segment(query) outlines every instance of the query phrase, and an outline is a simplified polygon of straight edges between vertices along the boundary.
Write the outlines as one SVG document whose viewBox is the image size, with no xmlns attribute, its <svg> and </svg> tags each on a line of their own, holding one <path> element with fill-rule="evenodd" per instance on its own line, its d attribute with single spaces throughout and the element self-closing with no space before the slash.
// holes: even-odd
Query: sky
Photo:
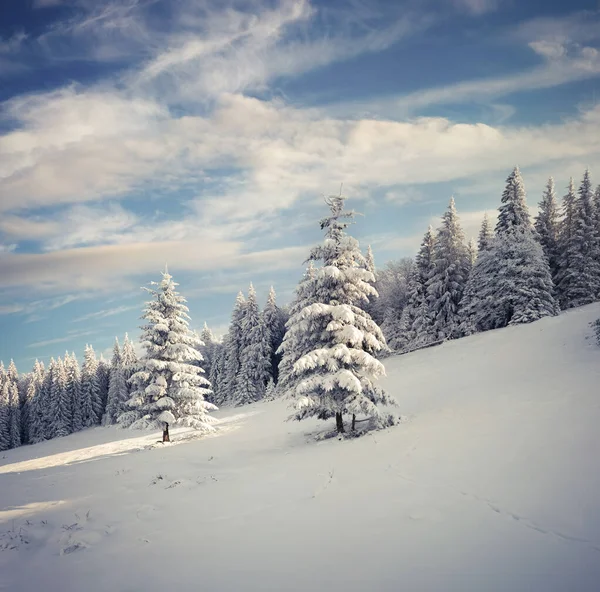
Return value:
<svg viewBox="0 0 600 592">
<path fill-rule="evenodd" d="M 1 0 L 0 11 L 0 360 L 14 359 L 20 371 L 28 371 L 36 358 L 46 361 L 68 349 L 82 358 L 86 342 L 108 355 L 115 336 L 137 338 L 146 294 L 139 288 L 159 279 L 166 263 L 189 304 L 192 328 L 201 329 L 205 321 L 218 334 L 225 332 L 236 294 L 253 283 L 263 304 L 272 284 L 282 305 L 290 301 L 310 248 L 320 240 L 319 219 L 327 213 L 323 197 L 343 190 L 350 207 L 361 213 L 351 231 L 364 248 L 371 244 L 377 265 L 415 253 L 429 223 L 435 227 L 453 195 L 468 239 L 476 235 L 484 212 L 495 213 L 508 174 L 516 164 L 521 168 L 533 213 L 548 177 L 553 174 L 560 197 L 572 175 L 578 183 L 588 166 L 595 184 L 600 182 L 600 5 L 599 1 L 511 0 Z"/>
</svg>

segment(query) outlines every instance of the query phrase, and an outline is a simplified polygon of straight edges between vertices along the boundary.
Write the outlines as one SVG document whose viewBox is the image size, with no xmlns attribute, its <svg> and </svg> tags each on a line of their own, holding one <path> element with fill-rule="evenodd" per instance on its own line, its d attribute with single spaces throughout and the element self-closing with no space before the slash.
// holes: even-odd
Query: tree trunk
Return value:
<svg viewBox="0 0 600 592">
<path fill-rule="evenodd" d="M 163 429 L 163 442 L 170 442 L 169 431 L 169 427 L 168 423 L 165 422 L 165 425 Z"/>
<path fill-rule="evenodd" d="M 352 426 L 351 428 L 353 432 L 355 429 L 355 427 L 356 417 L 354 413 L 352 416 Z"/>
<path fill-rule="evenodd" d="M 344 426 L 343 422 L 342 413 L 336 413 L 336 424 L 337 432 L 340 433 L 344 433 Z"/>
</svg>

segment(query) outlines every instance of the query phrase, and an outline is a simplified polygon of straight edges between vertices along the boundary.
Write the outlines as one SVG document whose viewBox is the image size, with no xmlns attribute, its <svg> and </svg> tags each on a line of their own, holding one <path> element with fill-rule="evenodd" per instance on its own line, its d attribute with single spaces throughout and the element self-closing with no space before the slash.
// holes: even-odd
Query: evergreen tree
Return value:
<svg viewBox="0 0 600 592">
<path fill-rule="evenodd" d="M 81 373 L 75 353 L 73 351 L 70 355 L 65 357 L 65 369 L 67 376 L 67 396 L 69 408 L 70 422 L 70 432 L 80 431 L 84 427 L 83 420 L 83 405 L 82 390 Z"/>
<path fill-rule="evenodd" d="M 277 352 L 283 340 L 285 333 L 285 321 L 286 323 L 285 313 L 276 305 L 276 295 L 273 287 L 271 286 L 266 304 L 262 314 L 264 324 L 268 333 L 268 344 L 270 364 L 270 374 L 276 384 L 278 380 L 279 366 L 282 357 Z"/>
<path fill-rule="evenodd" d="M 213 360 L 209 377 L 209 381 L 212 387 L 213 393 L 212 397 L 207 397 L 208 400 L 216 405 L 220 405 L 224 400 L 222 383 L 223 381 L 225 370 L 225 346 L 221 343 L 215 343 L 213 351 Z"/>
<path fill-rule="evenodd" d="M 102 402 L 100 392 L 98 365 L 93 347 L 88 344 L 85 349 L 84 358 L 81 374 L 81 409 L 82 423 L 83 427 L 91 427 L 100 423 L 102 411 Z"/>
<path fill-rule="evenodd" d="M 52 396 L 51 392 L 52 388 L 53 376 L 56 371 L 56 360 L 51 357 L 47 370 L 44 375 L 44 379 L 40 391 L 40 403 L 43 415 L 44 435 L 45 440 L 50 439 L 53 437 L 51 428 L 53 420 L 52 413 Z"/>
<path fill-rule="evenodd" d="M 105 412 L 108 398 L 108 392 L 110 381 L 110 365 L 104 358 L 101 353 L 97 368 L 99 393 L 100 397 L 100 415 L 99 413 L 100 422 Z"/>
<path fill-rule="evenodd" d="M 227 336 L 224 342 L 225 350 L 225 370 L 222 378 L 220 392 L 220 399 L 223 403 L 235 401 L 235 397 L 240 367 L 240 362 L 241 352 L 243 345 L 243 332 L 242 328 L 246 311 L 246 301 L 242 291 L 238 293 L 232 314 L 232 317 Z"/>
<path fill-rule="evenodd" d="M 128 399 L 133 389 L 133 385 L 131 385 L 130 380 L 134 373 L 138 371 L 139 361 L 133 344 L 126 332 L 121 354 L 121 365 L 123 377 L 127 387 Z"/>
<path fill-rule="evenodd" d="M 22 399 L 21 414 L 21 439 L 23 444 L 27 444 L 30 443 L 29 427 L 30 427 L 30 415 L 34 391 L 31 386 L 34 376 L 33 371 L 27 374 L 26 378 L 22 383 L 23 394 Z"/>
<path fill-rule="evenodd" d="M 471 238 L 467 245 L 468 264 L 469 268 L 469 272 L 473 267 L 476 261 L 478 254 L 478 248 L 475 239 Z"/>
<path fill-rule="evenodd" d="M 265 389 L 264 401 L 271 401 L 275 399 L 276 397 L 276 393 L 275 384 L 272 378 L 270 378 L 267 384 L 266 391 Z"/>
<path fill-rule="evenodd" d="M 401 320 L 402 330 L 405 335 L 404 347 L 417 348 L 426 346 L 435 341 L 433 318 L 430 308 L 428 296 L 428 283 L 435 271 L 435 250 L 436 238 L 431 224 L 424 236 L 419 252 L 415 259 L 415 271 L 409 284 L 409 302 Z"/>
<path fill-rule="evenodd" d="M 21 437 L 21 419 L 19 393 L 17 383 L 9 380 L 8 382 L 9 388 L 8 394 L 9 398 L 8 404 L 9 406 L 9 447 L 14 448 L 18 447 L 22 444 Z"/>
<path fill-rule="evenodd" d="M 561 307 L 564 309 L 569 308 L 572 297 L 570 293 L 570 289 L 573 279 L 571 271 L 571 262 L 575 231 L 575 214 L 577 197 L 573 178 L 571 176 L 569 183 L 567 194 L 563 197 L 562 206 L 562 217 L 559 228 L 559 253 L 558 268 L 556 280 L 556 287 Z"/>
<path fill-rule="evenodd" d="M 352 428 L 356 414 L 364 414 L 377 426 L 384 422 L 376 405 L 393 402 L 373 382 L 385 373 L 383 365 L 372 355 L 386 347 L 382 331 L 361 307 L 376 291 L 371 284 L 374 280 L 374 275 L 365 268 L 365 259 L 356 240 L 345 233 L 348 223 L 342 220 L 352 218 L 355 213 L 344 211 L 344 196 L 328 198 L 331 215 L 320 222 L 326 234 L 324 243 L 311 251 L 310 261 L 322 261 L 323 266 L 315 270 L 314 285 L 314 303 L 303 307 L 289 318 L 288 331 L 298 344 L 310 343 L 310 349 L 295 362 L 292 371 L 298 381 L 293 391 L 297 401 L 296 420 L 314 416 L 320 419 L 336 418 L 337 432 L 344 432 L 343 416 L 348 413 L 353 415 Z"/>
<path fill-rule="evenodd" d="M 148 303 L 142 316 L 147 322 L 142 328 L 141 342 L 146 354 L 140 362 L 140 370 L 130 378 L 135 388 L 128 402 L 130 410 L 119 417 L 119 423 L 134 428 L 157 428 L 172 424 L 190 427 L 206 432 L 211 431 L 214 420 L 208 415 L 208 411 L 216 409 L 214 405 L 205 401 L 204 396 L 210 394 L 210 384 L 204 376 L 204 369 L 197 364 L 203 362 L 199 349 L 202 345 L 197 335 L 189 329 L 189 317 L 185 299 L 176 290 L 177 285 L 165 270 L 161 283 L 151 282 L 157 289 L 145 288 L 152 298 Z"/>
<path fill-rule="evenodd" d="M 267 383 L 271 375 L 270 337 L 259 309 L 255 290 L 252 284 L 250 284 L 246 306 L 246 312 L 242 324 L 242 345 L 240 351 L 240 363 L 239 378 L 237 382 L 234 403 L 240 405 L 254 402 L 263 398 Z"/>
<path fill-rule="evenodd" d="M 503 196 L 501 210 L 504 214 L 503 223 L 497 225 L 496 237 L 488 248 L 480 253 L 472 272 L 461 304 L 460 319 L 460 334 L 467 335 L 475 332 L 528 322 L 554 314 L 558 311 L 553 295 L 553 287 L 548 262 L 529 222 L 525 190 L 519 174 L 515 180 L 515 170 L 509 178 Z"/>
<path fill-rule="evenodd" d="M 481 252 L 489 248 L 494 237 L 494 233 L 490 223 L 489 218 L 487 212 L 485 212 L 482 223 L 478 238 L 478 252 Z"/>
<path fill-rule="evenodd" d="M 300 313 L 303 309 L 317 301 L 316 290 L 316 272 L 312 261 L 310 261 L 303 277 L 296 288 L 294 300 L 291 305 L 289 318 L 286 323 L 286 331 L 281 345 L 277 351 L 282 356 L 279 368 L 277 391 L 280 396 L 294 391 L 297 379 L 293 371 L 293 366 L 300 357 L 311 350 L 310 334 L 297 331 L 293 333 L 289 330 L 297 320 Z"/>
<path fill-rule="evenodd" d="M 453 197 L 448 208 L 442 219 L 442 224 L 438 230 L 434 248 L 434 267 L 427 284 L 427 297 L 432 323 L 432 333 L 434 340 L 441 340 L 458 337 L 459 307 L 467 281 L 470 267 L 467 248 L 464 243 L 464 235 L 459 222 Z"/>
<path fill-rule="evenodd" d="M 33 444 L 45 440 L 45 421 L 42 397 L 42 388 L 44 381 L 44 368 L 43 364 L 36 360 L 33 370 L 33 378 L 29 385 L 29 389 L 28 396 L 31 400 L 29 411 L 29 422 L 28 429 L 29 437 L 28 442 Z"/>
<path fill-rule="evenodd" d="M 2 376 L 0 379 L 2 385 L 0 389 L 0 451 L 9 450 L 11 442 L 10 421 L 10 381 L 7 376 Z"/>
<path fill-rule="evenodd" d="M 531 224 L 529 212 L 526 202 L 526 195 L 523 180 L 518 166 L 517 165 L 507 179 L 506 186 L 501 199 L 502 204 L 499 209 L 499 213 L 496 228 L 496 234 L 502 234 L 518 228 L 530 228 Z"/>
<path fill-rule="evenodd" d="M 561 239 L 562 255 L 558 283 L 558 287 L 562 306 L 566 308 L 580 306 L 594 301 L 599 290 L 600 282 L 600 269 L 598 261 L 598 236 L 596 232 L 596 223 L 591 182 L 588 169 L 586 170 L 577 196 L 574 196 L 572 184 L 564 203 L 565 216 Z"/>
<path fill-rule="evenodd" d="M 559 215 L 555 192 L 554 179 L 550 177 L 547 184 L 541 201 L 539 204 L 539 212 L 535 220 L 535 227 L 539 240 L 549 264 L 551 275 L 555 282 L 559 269 Z"/>
<path fill-rule="evenodd" d="M 67 384 L 67 374 L 64 362 L 61 358 L 58 358 L 53 369 L 49 403 L 50 417 L 51 418 L 48 429 L 48 437 L 50 438 L 67 436 L 70 433 L 69 426 L 72 420 L 72 413 Z"/>
<path fill-rule="evenodd" d="M 206 375 L 210 377 L 210 374 L 214 356 L 215 343 L 215 339 L 212 331 L 205 321 L 203 329 L 200 335 L 200 340 L 204 345 L 201 347 L 200 352 L 204 360 L 204 367 Z M 214 385 L 213 387 L 213 394 L 214 392 Z"/>
<path fill-rule="evenodd" d="M 109 381 L 109 387 L 106 410 L 103 419 L 103 425 L 109 425 L 116 423 L 119 416 L 126 411 L 126 402 L 129 398 L 129 395 L 123 374 L 123 369 L 121 353 L 118 338 L 115 338 L 115 343 L 113 349 L 113 355 L 111 361 Z"/>
</svg>

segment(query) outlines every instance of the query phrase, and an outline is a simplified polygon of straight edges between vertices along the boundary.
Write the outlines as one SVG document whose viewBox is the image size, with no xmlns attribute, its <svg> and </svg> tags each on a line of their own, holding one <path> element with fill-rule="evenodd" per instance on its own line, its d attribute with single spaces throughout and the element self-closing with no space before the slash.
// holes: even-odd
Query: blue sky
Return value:
<svg viewBox="0 0 600 592">
<path fill-rule="evenodd" d="M 364 214 L 352 230 L 363 245 L 372 244 L 377 264 L 414 253 L 429 222 L 435 225 L 453 194 L 468 237 L 476 234 L 483 212 L 497 208 L 505 178 L 516 163 L 522 168 L 531 208 L 538 204 L 547 176 L 554 175 L 560 195 L 572 174 L 579 181 L 586 166 L 600 183 L 600 2 L 488 0 L 84 0 L 4 0 L 0 7 L 0 357 L 6 362 L 13 357 L 21 371 L 29 371 L 34 359 L 61 355 L 67 347 L 81 357 L 86 341 L 103 353 L 126 331 L 136 338 L 145 295 L 139 287 L 159 278 L 165 262 L 188 299 L 194 328 L 206 321 L 219 333 L 225 330 L 236 293 L 253 281 L 263 302 L 272 283 L 282 303 L 289 300 L 308 250 L 320 237 L 317 221 L 324 212 L 322 194 L 337 193 L 342 182 L 350 205 Z"/>
</svg>

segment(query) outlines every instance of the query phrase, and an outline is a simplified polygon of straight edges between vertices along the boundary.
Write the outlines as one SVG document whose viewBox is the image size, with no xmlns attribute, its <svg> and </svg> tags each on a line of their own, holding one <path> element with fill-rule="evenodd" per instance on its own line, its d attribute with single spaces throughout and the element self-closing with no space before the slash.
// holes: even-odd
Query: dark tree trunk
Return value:
<svg viewBox="0 0 600 592">
<path fill-rule="evenodd" d="M 344 426 L 343 422 L 342 413 L 336 413 L 336 424 L 337 432 L 340 433 L 344 433 Z"/>
<path fill-rule="evenodd" d="M 170 442 L 169 431 L 169 427 L 168 423 L 165 423 L 165 425 L 163 429 L 163 442 Z"/>
<path fill-rule="evenodd" d="M 351 428 L 353 432 L 355 429 L 356 417 L 354 413 L 352 416 L 352 426 Z"/>
</svg>

